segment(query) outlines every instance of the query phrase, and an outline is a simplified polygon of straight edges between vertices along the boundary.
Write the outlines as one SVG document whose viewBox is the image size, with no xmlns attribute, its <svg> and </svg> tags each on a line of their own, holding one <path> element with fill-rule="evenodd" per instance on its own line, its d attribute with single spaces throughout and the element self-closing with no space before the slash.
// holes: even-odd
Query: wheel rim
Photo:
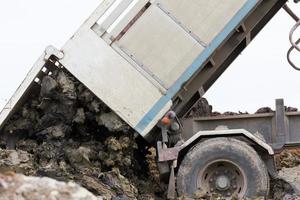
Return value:
<svg viewBox="0 0 300 200">
<path fill-rule="evenodd" d="M 247 186 L 247 182 L 245 174 L 243 170 L 236 164 L 231 161 L 227 160 L 217 160 L 208 164 L 204 169 L 199 171 L 197 182 L 197 187 L 203 191 L 207 193 L 212 193 L 229 199 L 235 196 L 240 198 L 244 196 L 246 192 Z"/>
</svg>

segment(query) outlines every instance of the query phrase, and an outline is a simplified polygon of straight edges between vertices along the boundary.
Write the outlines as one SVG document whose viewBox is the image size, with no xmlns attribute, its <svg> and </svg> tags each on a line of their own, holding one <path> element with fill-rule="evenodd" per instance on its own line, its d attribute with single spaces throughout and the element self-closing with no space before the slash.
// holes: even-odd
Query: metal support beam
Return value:
<svg viewBox="0 0 300 200">
<path fill-rule="evenodd" d="M 287 136 L 286 132 L 285 114 L 284 100 L 282 99 L 277 99 L 276 102 L 276 112 L 275 116 L 276 126 L 276 140 L 275 142 L 276 146 L 281 147 L 285 144 L 287 140 L 286 136 Z"/>
</svg>

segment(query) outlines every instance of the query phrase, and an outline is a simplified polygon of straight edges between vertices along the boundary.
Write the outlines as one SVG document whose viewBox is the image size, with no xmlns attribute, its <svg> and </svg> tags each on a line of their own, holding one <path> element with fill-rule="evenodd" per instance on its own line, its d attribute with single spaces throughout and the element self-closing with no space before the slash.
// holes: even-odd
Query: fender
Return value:
<svg viewBox="0 0 300 200">
<path fill-rule="evenodd" d="M 198 141 L 206 137 L 232 137 L 241 136 L 247 139 L 248 139 L 268 152 L 269 155 L 272 156 L 274 155 L 274 151 L 271 146 L 261 139 L 257 137 L 248 131 L 243 129 L 233 129 L 229 130 L 222 130 L 204 131 L 200 131 L 197 133 L 192 137 L 181 145 L 181 146 L 170 148 L 164 149 L 162 143 L 160 142 L 159 141 L 157 146 L 158 152 L 158 161 L 161 162 L 169 161 L 173 161 L 178 159 L 179 153 L 188 148 L 192 146 L 195 141 Z"/>
</svg>

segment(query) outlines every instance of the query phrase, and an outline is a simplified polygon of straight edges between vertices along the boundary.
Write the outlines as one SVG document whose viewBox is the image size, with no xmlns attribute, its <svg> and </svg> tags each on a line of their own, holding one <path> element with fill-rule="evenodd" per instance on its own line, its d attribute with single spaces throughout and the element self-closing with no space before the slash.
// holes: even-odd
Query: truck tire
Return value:
<svg viewBox="0 0 300 200">
<path fill-rule="evenodd" d="M 207 193 L 213 193 L 223 197 L 236 197 L 240 198 L 247 197 L 267 197 L 269 190 L 269 179 L 268 172 L 264 163 L 260 157 L 254 149 L 246 143 L 236 139 L 230 138 L 215 138 L 206 140 L 198 144 L 189 151 L 180 165 L 177 175 L 177 188 L 179 196 L 187 195 L 188 196 L 192 196 L 199 191 Z"/>
</svg>

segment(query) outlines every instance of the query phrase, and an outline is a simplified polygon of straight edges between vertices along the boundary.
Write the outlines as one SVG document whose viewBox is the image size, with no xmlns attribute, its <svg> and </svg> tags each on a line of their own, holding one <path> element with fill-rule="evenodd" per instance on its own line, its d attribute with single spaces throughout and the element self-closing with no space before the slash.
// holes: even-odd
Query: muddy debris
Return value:
<svg viewBox="0 0 300 200">
<path fill-rule="evenodd" d="M 257 114 L 270 113 L 274 113 L 275 111 L 269 107 L 263 107 L 259 109 L 254 113 Z M 298 112 L 298 109 L 293 107 L 289 107 L 285 106 L 284 109 L 285 107 L 285 112 Z"/>
<path fill-rule="evenodd" d="M 230 116 L 243 115 L 247 115 L 250 113 L 246 111 L 244 112 L 240 111 L 236 112 L 229 111 L 222 113 L 218 112 L 213 110 L 213 106 L 209 104 L 209 103 L 206 98 L 201 98 L 194 106 L 190 111 L 187 116 L 187 117 L 191 118 L 192 117 L 217 117 Z M 269 107 L 263 107 L 259 109 L 253 114 L 256 114 L 273 113 L 276 112 Z M 285 107 L 285 111 L 288 112 L 298 112 L 298 109 L 293 107 Z"/>
<path fill-rule="evenodd" d="M 73 181 L 87 189 L 97 196 L 103 196 L 103 199 L 113 200 L 122 199 L 159 199 L 165 195 L 157 178 L 150 178 L 155 168 L 155 162 L 147 163 L 146 158 L 149 154 L 148 160 L 154 159 L 152 150 L 148 151 L 150 147 L 144 146 L 141 151 L 136 141 L 138 135 L 83 85 L 67 72 L 61 70 L 53 72 L 51 76 L 46 76 L 42 79 L 40 91 L 31 94 L 31 98 L 9 119 L 2 131 L 0 155 L 0 169 L 1 173 L 12 171 L 30 176 L 47 177 L 66 182 Z"/>
<path fill-rule="evenodd" d="M 255 112 L 255 114 L 268 113 L 274 113 L 274 111 L 269 107 L 263 107 L 259 109 Z"/>
<path fill-rule="evenodd" d="M 215 111 L 213 111 L 213 106 L 209 104 L 209 103 L 206 98 L 201 98 L 194 106 L 188 114 L 187 117 L 211 117 L 216 116 L 214 117 L 223 116 L 230 116 L 243 115 L 247 115 L 250 114 L 246 111 L 244 112 L 238 111 L 240 112 L 235 112 L 229 111 L 222 113 Z M 263 107 L 259 109 L 253 114 L 262 114 L 269 113 L 273 113 L 276 112 L 269 107 Z M 285 111 L 288 112 L 298 112 L 298 109 L 294 107 L 289 107 L 285 106 Z"/>
<path fill-rule="evenodd" d="M 279 167 L 282 168 L 292 168 L 300 165 L 300 149 L 294 149 L 290 150 L 285 150 L 280 154 L 278 159 L 279 161 Z"/>
<path fill-rule="evenodd" d="M 33 155 L 21 150 L 6 150 L 0 149 L 0 172 L 3 173 L 13 171 L 17 173 L 23 173 L 21 174 L 29 175 L 35 172 L 34 166 Z"/>
<path fill-rule="evenodd" d="M 146 155 L 146 160 L 149 168 L 149 172 L 151 175 L 151 179 L 157 183 L 160 184 L 160 175 L 156 162 L 157 162 L 156 159 L 157 156 L 156 149 L 153 147 L 148 150 L 150 154 Z"/>
<path fill-rule="evenodd" d="M 188 116 L 191 117 L 208 117 L 213 115 L 213 108 L 205 98 L 201 98 L 194 106 L 191 110 Z"/>
<path fill-rule="evenodd" d="M 298 112 L 298 108 L 292 107 L 286 107 L 285 105 L 285 111 L 288 112 Z"/>
<path fill-rule="evenodd" d="M 100 115 L 97 116 L 96 119 L 99 126 L 100 126 L 104 125 L 109 131 L 113 132 L 117 132 L 121 131 L 125 132 L 129 130 L 128 124 L 127 126 L 116 114 L 115 114 L 111 112 L 109 113 L 104 113 Z"/>
</svg>

